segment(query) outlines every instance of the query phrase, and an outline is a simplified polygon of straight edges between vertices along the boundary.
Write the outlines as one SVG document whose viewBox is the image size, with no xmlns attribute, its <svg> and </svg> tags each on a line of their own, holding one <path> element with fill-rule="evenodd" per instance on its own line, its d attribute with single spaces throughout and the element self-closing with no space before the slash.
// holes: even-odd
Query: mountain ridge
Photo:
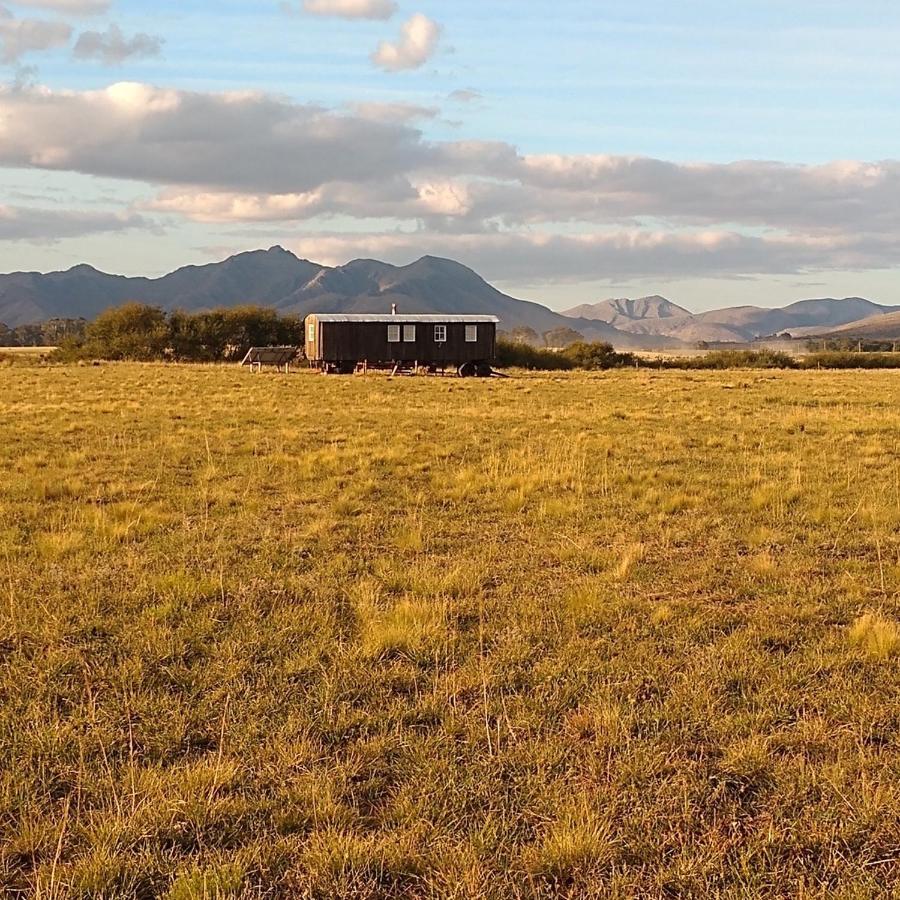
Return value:
<svg viewBox="0 0 900 900">
<path fill-rule="evenodd" d="M 499 316 L 502 330 L 530 329 L 542 335 L 560 328 L 574 328 L 588 340 L 606 340 L 621 348 L 678 346 L 679 341 L 663 336 L 642 337 L 621 331 L 604 322 L 568 318 L 540 304 L 504 295 L 471 269 L 455 261 L 427 255 L 406 266 L 396 266 L 376 260 L 357 259 L 338 267 L 323 266 L 298 257 L 278 245 L 265 250 L 247 251 L 217 263 L 185 266 L 158 278 L 130 277 L 107 274 L 84 264 L 65 271 L 47 273 L 23 272 L 0 275 L 0 321 L 10 327 L 56 318 L 94 318 L 105 309 L 129 301 L 148 303 L 168 310 L 181 309 L 190 312 L 246 304 L 265 305 L 285 314 L 304 316 L 314 312 L 372 313 L 389 311 L 394 303 L 407 313 L 485 313 Z"/>
<path fill-rule="evenodd" d="M 900 312 L 900 307 L 882 305 L 861 297 L 804 299 L 781 307 L 738 306 L 693 313 L 658 295 L 634 300 L 619 298 L 584 305 L 565 311 L 565 315 L 577 314 L 581 318 L 596 318 L 610 323 L 619 330 L 641 335 L 665 336 L 687 343 L 745 343 L 773 335 L 789 333 L 794 337 L 810 336 L 826 332 L 855 322 Z"/>
<path fill-rule="evenodd" d="M 546 334 L 572 329 L 588 340 L 605 340 L 622 349 L 666 349 L 701 343 L 745 343 L 784 332 L 800 337 L 824 334 L 870 318 L 869 334 L 882 316 L 900 312 L 900 308 L 878 304 L 862 297 L 809 299 L 774 308 L 743 306 L 693 313 L 658 294 L 639 298 L 615 298 L 558 312 L 533 301 L 518 299 L 502 293 L 473 270 L 454 260 L 428 255 L 402 267 L 363 257 L 335 267 L 320 265 L 278 246 L 235 254 L 219 262 L 184 266 L 159 277 L 131 277 L 105 273 L 86 263 L 56 272 L 16 272 L 0 276 L 0 322 L 11 328 L 54 319 L 94 318 L 105 309 L 131 300 L 191 312 L 248 304 L 268 306 L 284 314 L 307 315 L 312 312 L 369 313 L 389 311 L 394 303 L 405 313 L 478 313 L 498 315 L 502 331 Z"/>
</svg>

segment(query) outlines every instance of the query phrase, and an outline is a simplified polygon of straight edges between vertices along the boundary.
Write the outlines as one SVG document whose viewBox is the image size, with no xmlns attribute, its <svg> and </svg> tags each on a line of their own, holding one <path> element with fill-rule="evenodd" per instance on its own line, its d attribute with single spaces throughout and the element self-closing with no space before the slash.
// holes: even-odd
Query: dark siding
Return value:
<svg viewBox="0 0 900 900">
<path fill-rule="evenodd" d="M 314 360 L 327 362 L 350 361 L 367 361 L 373 364 L 396 362 L 455 365 L 471 361 L 492 361 L 495 355 L 496 327 L 494 323 L 477 323 L 478 342 L 468 343 L 465 339 L 466 327 L 464 323 L 446 322 L 447 341 L 439 344 L 434 339 L 436 323 L 411 322 L 399 317 L 396 323 L 372 322 L 316 322 L 317 334 L 316 345 L 307 344 L 307 354 Z M 401 339 L 400 343 L 391 343 L 387 340 L 389 324 L 400 325 Z M 403 325 L 416 325 L 416 340 L 410 343 L 403 340 Z M 314 317 L 309 318 L 307 326 Z"/>
</svg>

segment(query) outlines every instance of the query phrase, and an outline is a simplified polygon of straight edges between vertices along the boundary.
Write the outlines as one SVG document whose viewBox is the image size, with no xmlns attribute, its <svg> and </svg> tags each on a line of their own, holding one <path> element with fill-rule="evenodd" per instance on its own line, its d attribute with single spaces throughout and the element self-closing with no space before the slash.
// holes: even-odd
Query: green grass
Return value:
<svg viewBox="0 0 900 900">
<path fill-rule="evenodd" d="M 0 365 L 0 893 L 12 897 L 491 897 L 882 897 L 900 891 L 900 443 L 897 376 L 890 372 L 675 372 L 646 370 L 521 376 L 498 381 L 252 376 L 233 367 Z"/>
</svg>

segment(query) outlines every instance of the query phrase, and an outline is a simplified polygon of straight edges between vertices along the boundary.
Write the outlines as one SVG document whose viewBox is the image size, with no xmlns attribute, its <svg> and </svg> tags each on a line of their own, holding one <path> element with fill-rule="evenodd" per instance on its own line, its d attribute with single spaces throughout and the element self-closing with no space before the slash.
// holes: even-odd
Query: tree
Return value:
<svg viewBox="0 0 900 900">
<path fill-rule="evenodd" d="M 509 340 L 515 343 L 525 344 L 537 347 L 543 345 L 542 339 L 538 333 L 534 328 L 527 326 L 521 326 L 513 329 L 509 334 Z"/>
<path fill-rule="evenodd" d="M 122 306 L 104 311 L 96 320 L 87 326 L 85 336 L 84 355 L 113 360 L 126 360 L 149 361 L 163 358 L 168 347 L 170 334 L 166 315 L 162 309 L 138 303 L 129 303 Z"/>
<path fill-rule="evenodd" d="M 547 331 L 544 335 L 546 346 L 553 348 L 565 348 L 573 344 L 586 341 L 584 336 L 579 332 L 569 327 L 564 326 Z"/>
<path fill-rule="evenodd" d="M 635 359 L 633 354 L 616 352 L 611 344 L 604 342 L 578 342 L 572 344 L 563 351 L 563 355 L 572 362 L 575 367 L 588 370 L 599 370 L 634 365 Z"/>
</svg>

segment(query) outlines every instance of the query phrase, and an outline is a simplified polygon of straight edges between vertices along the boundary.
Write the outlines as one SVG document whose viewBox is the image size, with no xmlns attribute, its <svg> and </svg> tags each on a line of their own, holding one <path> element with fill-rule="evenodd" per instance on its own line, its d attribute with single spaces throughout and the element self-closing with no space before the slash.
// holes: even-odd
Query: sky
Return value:
<svg viewBox="0 0 900 900">
<path fill-rule="evenodd" d="M 83 262 L 119 274 L 153 275 L 276 244 L 322 264 L 337 265 L 364 256 L 404 265 L 426 254 L 456 258 L 508 293 L 560 309 L 598 299 L 660 293 L 692 310 L 750 303 L 769 307 L 807 297 L 860 295 L 900 305 L 900 6 L 890 0 L 631 1 L 581 0 L 270 0 L 0 0 L 0 271 L 61 270 Z"/>
</svg>

